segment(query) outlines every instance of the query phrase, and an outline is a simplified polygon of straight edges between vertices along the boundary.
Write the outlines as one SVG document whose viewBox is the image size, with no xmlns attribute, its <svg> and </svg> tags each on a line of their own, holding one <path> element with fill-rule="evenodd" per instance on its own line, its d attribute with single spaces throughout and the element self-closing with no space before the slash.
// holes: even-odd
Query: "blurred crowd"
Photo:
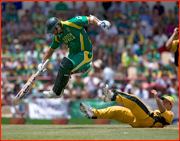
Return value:
<svg viewBox="0 0 180 141">
<path fill-rule="evenodd" d="M 114 2 L 108 1 L 90 1 L 95 5 L 91 9 L 85 0 L 79 8 L 74 0 L 68 5 L 60 1 L 53 7 L 50 1 L 45 1 L 41 7 L 38 1 L 34 1 L 33 6 L 29 9 L 23 9 L 17 10 L 15 5 L 10 1 L 6 4 L 4 11 L 1 11 L 1 105 L 12 105 L 11 100 L 23 86 L 29 77 L 38 70 L 38 64 L 52 41 L 52 37 L 45 35 L 44 30 L 45 21 L 49 18 L 55 16 L 61 20 L 67 20 L 75 16 L 85 16 L 94 15 L 101 20 L 106 20 L 110 21 L 112 25 L 110 29 L 101 29 L 97 26 L 90 24 L 84 26 L 91 41 L 93 46 L 93 66 L 88 73 L 71 75 L 71 79 L 64 92 L 64 97 L 72 100 L 94 98 L 101 98 L 102 94 L 102 87 L 105 83 L 109 84 L 109 88 L 113 88 L 136 95 L 140 98 L 145 99 L 154 97 L 150 92 L 151 89 L 157 89 L 159 96 L 166 94 L 171 95 L 178 100 L 179 82 L 177 72 L 174 63 L 174 58 L 171 51 L 166 50 L 165 43 L 172 34 L 175 27 L 179 26 L 179 2 L 177 1 L 173 9 L 165 9 L 162 2 L 157 1 L 155 5 L 150 8 L 147 2 L 125 1 L 127 2 L 115 1 Z M 54 83 L 56 78 L 58 68 L 62 58 L 68 54 L 68 50 L 64 44 L 60 44 L 60 48 L 55 51 L 50 60 L 47 66 L 47 72 L 43 75 L 44 79 L 40 79 L 29 93 L 33 94 L 52 89 Z"/>
</svg>

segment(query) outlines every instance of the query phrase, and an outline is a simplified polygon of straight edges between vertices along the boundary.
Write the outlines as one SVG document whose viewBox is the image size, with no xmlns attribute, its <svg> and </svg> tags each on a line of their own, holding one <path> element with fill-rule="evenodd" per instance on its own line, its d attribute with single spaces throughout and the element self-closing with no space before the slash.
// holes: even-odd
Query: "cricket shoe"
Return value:
<svg viewBox="0 0 180 141">
<path fill-rule="evenodd" d="M 90 106 L 89 107 L 85 105 L 85 104 L 81 102 L 80 104 L 80 108 L 81 112 L 85 113 L 87 118 L 90 119 L 94 116 L 94 112 Z"/>
<path fill-rule="evenodd" d="M 58 96 L 55 94 L 53 90 L 49 91 L 44 91 L 43 94 L 46 98 L 61 98 L 62 97 L 62 93 Z"/>
<path fill-rule="evenodd" d="M 104 96 L 101 98 L 105 101 L 103 102 L 110 102 L 113 95 L 113 91 L 112 93 L 111 90 L 108 89 L 108 85 L 106 83 L 103 87 L 103 92 Z"/>
</svg>

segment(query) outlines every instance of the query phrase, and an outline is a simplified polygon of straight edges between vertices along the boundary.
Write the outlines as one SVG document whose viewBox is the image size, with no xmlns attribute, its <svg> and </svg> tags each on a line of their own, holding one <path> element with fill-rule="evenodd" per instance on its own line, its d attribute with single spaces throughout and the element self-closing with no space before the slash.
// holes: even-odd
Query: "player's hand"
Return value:
<svg viewBox="0 0 180 141">
<path fill-rule="evenodd" d="M 177 35 L 179 34 L 179 28 L 175 28 L 174 30 L 174 34 Z"/>
<path fill-rule="evenodd" d="M 38 66 L 38 70 L 41 71 L 40 75 L 41 75 L 48 69 L 44 68 L 43 67 L 44 61 L 41 61 Z"/>
<path fill-rule="evenodd" d="M 101 21 L 99 21 L 98 23 L 98 27 L 99 26 L 102 28 L 109 29 L 111 25 L 109 21 L 105 20 Z"/>
<path fill-rule="evenodd" d="M 157 101 L 159 99 L 158 96 L 158 94 L 156 90 L 151 90 L 151 93 L 155 94 L 154 95 L 154 97 Z"/>
</svg>

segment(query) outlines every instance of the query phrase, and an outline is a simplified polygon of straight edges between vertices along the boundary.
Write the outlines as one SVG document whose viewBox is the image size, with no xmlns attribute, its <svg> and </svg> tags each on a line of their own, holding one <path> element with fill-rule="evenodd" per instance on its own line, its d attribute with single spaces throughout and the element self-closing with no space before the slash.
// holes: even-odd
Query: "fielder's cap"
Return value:
<svg viewBox="0 0 180 141">
<path fill-rule="evenodd" d="M 170 96 L 164 95 L 160 98 L 163 100 L 164 99 L 169 102 L 173 105 L 174 105 L 174 99 Z"/>
</svg>

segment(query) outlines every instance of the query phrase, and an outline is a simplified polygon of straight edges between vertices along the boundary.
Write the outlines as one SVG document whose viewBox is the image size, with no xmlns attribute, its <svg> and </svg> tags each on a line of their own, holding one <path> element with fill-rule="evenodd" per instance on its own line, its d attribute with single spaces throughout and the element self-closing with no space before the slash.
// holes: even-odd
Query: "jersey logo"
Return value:
<svg viewBox="0 0 180 141">
<path fill-rule="evenodd" d="M 66 28 L 69 33 L 70 31 L 70 29 L 68 27 Z"/>
<path fill-rule="evenodd" d="M 82 19 L 82 17 L 80 16 L 75 17 L 78 19 Z"/>
<path fill-rule="evenodd" d="M 66 43 L 67 44 L 69 42 L 75 39 L 75 37 L 71 34 L 73 33 L 70 33 L 66 35 L 62 38 L 65 44 Z"/>
</svg>

